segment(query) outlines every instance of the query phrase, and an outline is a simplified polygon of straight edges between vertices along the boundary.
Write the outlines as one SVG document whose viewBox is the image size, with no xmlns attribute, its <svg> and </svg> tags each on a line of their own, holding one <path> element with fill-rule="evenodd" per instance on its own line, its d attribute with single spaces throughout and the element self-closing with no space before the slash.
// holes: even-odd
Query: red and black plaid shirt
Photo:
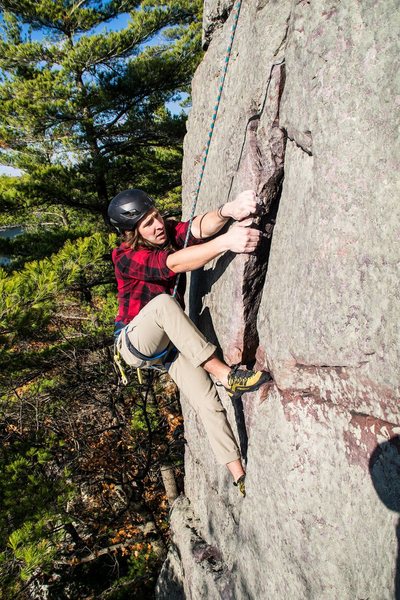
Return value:
<svg viewBox="0 0 400 600">
<path fill-rule="evenodd" d="M 178 275 L 168 268 L 166 264 L 167 258 L 175 250 L 142 247 L 134 251 L 127 243 L 123 243 L 112 251 L 112 255 L 117 283 L 119 309 L 116 318 L 116 322 L 129 323 L 150 300 L 162 293 L 172 294 Z M 183 248 L 189 222 L 178 222 L 169 220 L 165 222 L 168 239 L 179 249 Z M 184 309 L 184 296 L 186 284 L 186 274 L 181 274 L 176 296 L 177 300 Z M 201 242 L 190 234 L 188 246 Z"/>
</svg>

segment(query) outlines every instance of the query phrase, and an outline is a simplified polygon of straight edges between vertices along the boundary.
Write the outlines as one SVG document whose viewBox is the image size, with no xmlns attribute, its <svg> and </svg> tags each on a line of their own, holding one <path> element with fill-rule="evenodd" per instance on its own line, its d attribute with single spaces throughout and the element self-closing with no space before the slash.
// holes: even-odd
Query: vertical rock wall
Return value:
<svg viewBox="0 0 400 600">
<path fill-rule="evenodd" d="M 239 190 L 255 188 L 265 211 L 256 223 L 267 234 L 256 257 L 226 255 L 191 277 L 190 315 L 212 340 L 217 341 L 228 363 L 249 363 L 256 360 L 258 366 L 271 369 L 275 382 L 234 406 L 222 397 L 247 459 L 247 498 L 239 499 L 224 468 L 216 466 L 199 421 L 183 399 L 187 442 L 185 496 L 177 501 L 171 515 L 173 546 L 158 585 L 158 598 L 295 599 L 381 600 L 400 597 L 399 534 L 400 492 L 399 328 L 400 306 L 399 103 L 399 42 L 400 8 L 397 0 L 243 0 L 234 45 L 201 191 L 198 212 L 205 211 L 233 198 Z M 210 0 L 205 3 L 204 42 L 208 49 L 193 81 L 193 105 L 185 141 L 184 200 L 187 214 L 192 201 L 233 20 L 232 1 Z"/>
</svg>

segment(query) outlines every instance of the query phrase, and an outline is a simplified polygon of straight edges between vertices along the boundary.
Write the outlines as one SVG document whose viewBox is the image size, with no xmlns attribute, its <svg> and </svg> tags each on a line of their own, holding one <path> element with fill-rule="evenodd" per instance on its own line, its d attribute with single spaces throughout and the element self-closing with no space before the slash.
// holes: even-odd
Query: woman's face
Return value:
<svg viewBox="0 0 400 600">
<path fill-rule="evenodd" d="M 151 244 L 163 246 L 167 240 L 166 231 L 163 218 L 156 209 L 152 209 L 142 218 L 137 227 L 139 233 L 143 239 L 151 243 Z"/>
</svg>

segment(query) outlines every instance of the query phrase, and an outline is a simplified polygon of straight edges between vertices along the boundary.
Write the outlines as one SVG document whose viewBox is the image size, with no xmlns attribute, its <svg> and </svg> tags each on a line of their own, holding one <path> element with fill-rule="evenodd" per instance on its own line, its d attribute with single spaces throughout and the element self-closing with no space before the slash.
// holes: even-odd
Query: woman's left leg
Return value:
<svg viewBox="0 0 400 600">
<path fill-rule="evenodd" d="M 121 333 L 118 343 L 121 355 L 127 363 L 137 367 L 136 362 L 130 353 L 126 343 L 126 334 L 134 347 L 145 356 L 153 356 L 166 348 L 170 340 L 178 350 L 187 357 L 194 366 L 198 366 L 206 361 L 215 353 L 216 347 L 206 340 L 175 299 L 165 294 L 160 294 L 151 300 L 130 323 L 125 331 Z"/>
<path fill-rule="evenodd" d="M 214 454 L 218 463 L 227 465 L 235 480 L 243 474 L 243 470 L 240 460 L 240 453 L 231 428 L 228 422 L 225 410 L 220 400 L 214 385 L 211 379 L 202 367 L 195 367 L 183 354 L 179 353 L 176 359 L 171 365 L 169 373 L 182 393 L 187 397 L 190 403 L 201 419 Z"/>
</svg>

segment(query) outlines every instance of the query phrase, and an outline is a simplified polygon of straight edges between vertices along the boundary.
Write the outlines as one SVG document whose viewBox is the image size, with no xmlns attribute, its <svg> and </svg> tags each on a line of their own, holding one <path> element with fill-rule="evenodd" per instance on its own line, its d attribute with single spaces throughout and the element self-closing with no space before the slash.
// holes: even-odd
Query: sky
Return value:
<svg viewBox="0 0 400 600">
<path fill-rule="evenodd" d="M 90 32 L 98 34 L 109 31 L 117 31 L 126 27 L 130 18 L 130 13 L 123 13 L 116 18 L 110 21 L 106 24 L 101 24 Z M 0 175 L 7 175 L 16 176 L 21 174 L 21 171 L 12 167 L 6 166 L 0 164 Z M 183 96 L 180 100 L 173 101 L 166 104 L 167 108 L 174 114 L 179 114 L 182 110 L 180 103 L 184 98 Z M 44 37 L 40 31 L 33 31 L 31 36 L 33 41 L 39 41 Z M 162 36 L 158 35 L 145 45 L 153 45 L 160 42 Z M 1 15 L 0 17 L 0 23 L 1 21 Z"/>
</svg>

